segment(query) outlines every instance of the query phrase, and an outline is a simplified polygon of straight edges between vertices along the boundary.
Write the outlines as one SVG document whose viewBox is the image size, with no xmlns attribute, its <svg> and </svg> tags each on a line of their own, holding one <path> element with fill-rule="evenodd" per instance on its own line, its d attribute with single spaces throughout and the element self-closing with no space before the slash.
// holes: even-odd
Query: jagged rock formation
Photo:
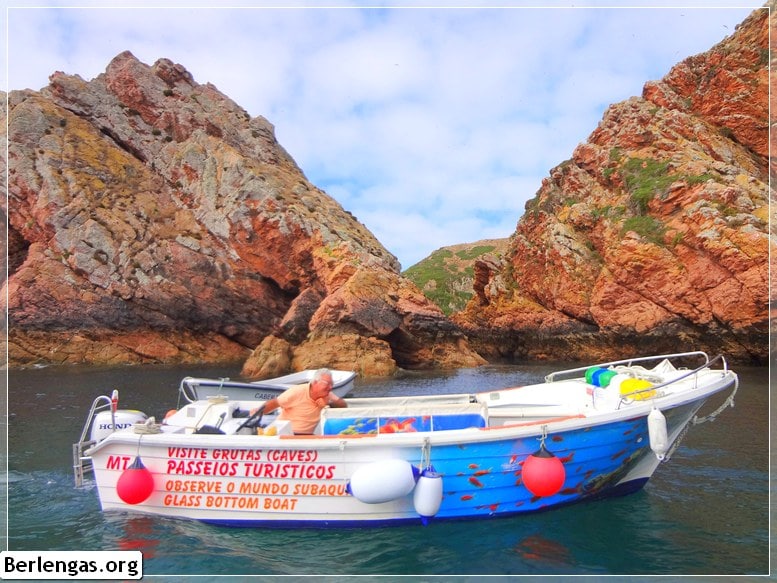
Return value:
<svg viewBox="0 0 777 583">
<path fill-rule="evenodd" d="M 118 55 L 101 75 L 90 81 L 56 72 L 42 91 L 14 91 L 9 94 L 8 129 L 8 164 L 9 276 L 6 286 L 9 318 L 8 352 L 11 366 L 35 363 L 109 363 L 242 361 L 258 346 L 245 366 L 246 375 L 267 375 L 312 365 L 357 369 L 363 374 L 389 374 L 397 368 L 472 366 L 483 362 L 456 327 L 408 281 L 400 277 L 398 263 L 360 222 L 310 182 L 275 138 L 273 126 L 262 117 L 253 117 L 209 84 L 199 85 L 183 67 L 162 58 L 149 68 L 127 52 Z"/>
<path fill-rule="evenodd" d="M 768 10 L 756 10 L 733 34 L 706 53 L 687 59 L 675 66 L 663 80 L 645 84 L 643 95 L 611 106 L 587 142 L 576 148 L 571 159 L 554 168 L 522 216 L 503 262 L 478 262 L 475 267 L 475 299 L 453 319 L 466 331 L 479 352 L 491 359 L 554 358 L 612 358 L 635 353 L 704 349 L 748 362 L 765 362 L 768 351 L 769 186 L 768 133 Z"/>
<path fill-rule="evenodd" d="M 94 81 L 56 72 L 43 90 L 10 92 L 0 138 L 8 143 L 7 171 L 8 277 L 1 297 L 8 300 L 10 366 L 44 363 L 243 362 L 246 376 L 267 376 L 287 370 L 327 365 L 372 374 L 390 374 L 397 368 L 473 366 L 485 362 L 470 347 L 492 360 L 598 358 L 700 348 L 747 362 L 764 362 L 768 353 L 769 168 L 768 149 L 768 11 L 756 10 L 732 35 L 706 53 L 682 61 L 661 81 L 646 83 L 642 96 L 611 106 L 588 141 L 552 171 L 522 217 L 504 255 L 476 261 L 472 278 L 475 298 L 450 320 L 398 271 L 398 262 L 354 217 L 311 183 L 275 139 L 273 126 L 261 116 L 253 118 L 210 84 L 199 85 L 184 68 L 163 58 L 150 67 L 123 52 Z"/>
</svg>

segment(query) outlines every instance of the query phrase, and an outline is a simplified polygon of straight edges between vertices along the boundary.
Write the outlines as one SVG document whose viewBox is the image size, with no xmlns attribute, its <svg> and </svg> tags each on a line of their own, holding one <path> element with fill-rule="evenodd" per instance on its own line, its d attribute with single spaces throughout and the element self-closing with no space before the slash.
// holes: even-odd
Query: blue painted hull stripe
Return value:
<svg viewBox="0 0 777 583">
<path fill-rule="evenodd" d="M 412 517 L 383 520 L 373 520 L 361 519 L 357 520 L 315 521 L 302 521 L 298 520 L 278 521 L 256 520 L 201 520 L 201 522 L 218 526 L 251 528 L 255 527 L 284 529 L 291 528 L 368 528 L 387 526 L 397 526 L 411 524 L 421 524 L 421 517 Z M 647 482 L 647 477 L 620 484 L 601 493 L 591 496 L 536 509 L 507 512 L 502 512 L 492 515 L 477 514 L 430 518 L 428 522 L 447 522 L 454 521 L 479 520 L 486 518 L 497 518 L 514 517 L 518 515 L 549 511 L 564 506 L 628 495 L 641 490 Z"/>
</svg>

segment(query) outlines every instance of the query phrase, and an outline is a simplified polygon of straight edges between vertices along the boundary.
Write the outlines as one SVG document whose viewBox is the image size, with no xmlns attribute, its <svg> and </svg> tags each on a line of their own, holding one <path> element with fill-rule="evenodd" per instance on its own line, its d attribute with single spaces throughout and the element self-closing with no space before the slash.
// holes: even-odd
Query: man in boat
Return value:
<svg viewBox="0 0 777 583">
<path fill-rule="evenodd" d="M 333 393 L 333 378 L 329 369 L 323 368 L 315 371 L 310 382 L 290 387 L 277 397 L 266 401 L 263 410 L 264 414 L 270 413 L 279 407 L 283 408 L 278 419 L 290 420 L 293 432 L 298 435 L 312 434 L 319 421 L 321 410 L 328 406 L 339 408 L 347 407 L 346 401 Z"/>
</svg>

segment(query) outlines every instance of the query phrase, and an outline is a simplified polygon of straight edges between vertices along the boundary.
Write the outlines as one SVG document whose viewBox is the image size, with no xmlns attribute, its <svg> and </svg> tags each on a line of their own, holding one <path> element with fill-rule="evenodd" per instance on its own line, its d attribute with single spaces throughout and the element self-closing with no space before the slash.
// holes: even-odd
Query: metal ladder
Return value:
<svg viewBox="0 0 777 583">
<path fill-rule="evenodd" d="M 96 440 L 86 438 L 88 434 L 96 413 L 107 408 L 111 409 L 111 415 L 112 431 L 116 430 L 115 414 L 118 402 L 118 391 L 115 389 L 110 397 L 103 395 L 96 398 L 92 404 L 80 437 L 79 441 L 72 446 L 74 479 L 76 487 L 82 487 L 84 480 L 84 476 L 93 470 L 92 460 L 90 456 L 85 455 L 85 451 L 97 443 Z"/>
</svg>

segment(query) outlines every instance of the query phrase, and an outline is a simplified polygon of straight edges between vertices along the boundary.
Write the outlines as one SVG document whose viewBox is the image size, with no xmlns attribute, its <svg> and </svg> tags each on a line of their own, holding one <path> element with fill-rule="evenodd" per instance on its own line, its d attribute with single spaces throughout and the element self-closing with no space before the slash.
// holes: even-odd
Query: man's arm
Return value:
<svg viewBox="0 0 777 583">
<path fill-rule="evenodd" d="M 334 408 L 348 408 L 347 402 L 343 398 L 339 397 L 333 393 L 329 393 L 329 405 Z"/>
<path fill-rule="evenodd" d="M 263 414 L 267 414 L 277 409 L 280 405 L 277 399 L 278 398 L 274 398 L 266 401 L 263 410 Z"/>
</svg>

